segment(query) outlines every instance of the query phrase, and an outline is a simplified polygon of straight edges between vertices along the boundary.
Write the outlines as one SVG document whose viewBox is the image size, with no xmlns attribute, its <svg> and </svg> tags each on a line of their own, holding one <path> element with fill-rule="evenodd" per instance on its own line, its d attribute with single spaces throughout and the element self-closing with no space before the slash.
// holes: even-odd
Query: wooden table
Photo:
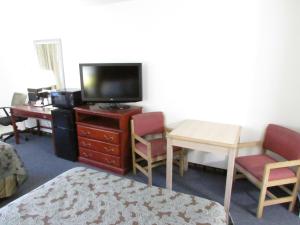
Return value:
<svg viewBox="0 0 300 225">
<path fill-rule="evenodd" d="M 40 128 L 52 129 L 53 128 L 42 126 L 41 126 L 38 119 L 48 120 L 52 121 L 52 117 L 51 112 L 52 108 L 43 107 L 39 107 L 27 105 L 23 105 L 25 106 L 12 106 L 11 109 L 11 113 L 12 121 L 15 137 L 16 144 L 19 144 L 19 133 L 18 128 L 16 124 L 16 117 L 34 118 L 37 119 L 37 125 L 38 133 L 40 133 Z"/>
<path fill-rule="evenodd" d="M 234 164 L 238 146 L 240 135 L 241 126 L 223 124 L 208 122 L 193 120 L 185 120 L 180 125 L 167 135 L 167 175 L 166 180 L 167 188 L 171 190 L 172 186 L 173 146 L 177 146 L 185 148 L 192 149 L 200 151 L 224 153 L 228 154 L 228 160 L 227 173 L 225 195 L 224 202 L 224 206 L 228 216 L 230 204 L 231 193 L 233 178 Z"/>
</svg>

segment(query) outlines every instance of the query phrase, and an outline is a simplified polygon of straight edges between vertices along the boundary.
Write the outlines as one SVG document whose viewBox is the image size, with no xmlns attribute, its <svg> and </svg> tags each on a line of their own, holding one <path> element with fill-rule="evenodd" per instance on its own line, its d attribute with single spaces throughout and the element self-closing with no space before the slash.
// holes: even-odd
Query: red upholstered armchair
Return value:
<svg viewBox="0 0 300 225">
<path fill-rule="evenodd" d="M 134 115 L 131 122 L 132 144 L 132 153 L 133 171 L 136 175 L 136 169 L 140 170 L 142 173 L 148 177 L 148 185 L 152 185 L 152 168 L 166 163 L 166 141 L 165 137 L 166 133 L 166 130 L 164 126 L 164 117 L 162 112 L 148 112 L 150 113 L 145 113 Z M 180 167 L 180 174 L 183 175 L 184 154 L 182 148 L 174 148 L 175 159 L 179 157 L 179 161 L 175 161 Z M 148 163 L 145 165 L 140 165 L 144 162 Z"/>
<path fill-rule="evenodd" d="M 270 124 L 267 128 L 263 142 L 261 142 L 264 154 L 248 156 L 244 156 L 236 158 L 235 169 L 243 174 L 261 190 L 259 200 L 257 211 L 257 217 L 261 219 L 263 212 L 264 205 L 265 206 L 289 202 L 289 210 L 292 211 L 294 207 L 299 186 L 300 172 L 300 134 L 289 129 L 276 125 Z M 267 189 L 273 186 L 278 186 L 289 195 L 286 197 L 277 197 Z M 284 158 L 287 161 L 278 161 L 266 153 L 268 150 Z M 289 190 L 285 185 L 288 184 L 293 184 L 293 189 Z M 245 144 L 244 147 L 249 147 L 250 145 Z M 270 199 L 266 200 L 266 194 Z"/>
</svg>

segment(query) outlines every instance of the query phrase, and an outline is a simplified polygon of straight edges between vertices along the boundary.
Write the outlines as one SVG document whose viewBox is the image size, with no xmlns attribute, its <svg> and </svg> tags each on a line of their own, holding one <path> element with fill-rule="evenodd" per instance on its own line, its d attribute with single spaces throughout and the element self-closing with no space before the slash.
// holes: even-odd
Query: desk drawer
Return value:
<svg viewBox="0 0 300 225">
<path fill-rule="evenodd" d="M 97 140 L 106 142 L 107 143 L 115 144 L 119 144 L 120 140 L 120 134 L 117 132 L 110 131 L 99 129 L 87 127 L 79 125 L 77 126 L 78 130 L 78 136 L 89 138 Z"/>
<path fill-rule="evenodd" d="M 49 113 L 42 113 L 31 111 L 25 111 L 14 109 L 12 110 L 13 116 L 19 117 L 34 118 L 39 119 L 52 120 L 52 115 Z"/>
<path fill-rule="evenodd" d="M 94 140 L 82 137 L 78 137 L 78 140 L 79 146 L 85 148 L 96 151 L 97 152 L 105 153 L 106 154 L 119 156 L 120 154 L 120 150 L 119 145 L 114 145 L 106 143 L 99 141 Z"/>
<path fill-rule="evenodd" d="M 97 152 L 80 147 L 79 150 L 79 155 L 84 158 L 99 162 L 109 165 L 117 167 L 120 167 L 120 158 L 115 156 L 105 154 Z"/>
</svg>

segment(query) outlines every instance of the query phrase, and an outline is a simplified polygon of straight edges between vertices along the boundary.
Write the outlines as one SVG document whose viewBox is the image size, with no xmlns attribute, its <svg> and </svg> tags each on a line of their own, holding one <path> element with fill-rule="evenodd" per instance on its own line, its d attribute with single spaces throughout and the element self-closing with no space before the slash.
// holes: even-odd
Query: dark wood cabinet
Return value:
<svg viewBox="0 0 300 225">
<path fill-rule="evenodd" d="M 129 109 L 115 110 L 107 110 L 101 109 L 96 106 L 82 106 L 75 108 L 79 150 L 79 161 L 85 163 L 105 169 L 121 174 L 125 174 L 131 166 L 130 128 L 130 122 L 131 116 L 142 112 L 142 107 L 130 107 Z"/>
</svg>

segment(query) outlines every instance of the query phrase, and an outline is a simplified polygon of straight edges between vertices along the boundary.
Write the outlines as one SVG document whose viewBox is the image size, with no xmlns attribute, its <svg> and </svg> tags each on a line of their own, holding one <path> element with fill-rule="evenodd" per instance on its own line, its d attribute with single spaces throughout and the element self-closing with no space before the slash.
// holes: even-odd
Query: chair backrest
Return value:
<svg viewBox="0 0 300 225">
<path fill-rule="evenodd" d="M 294 131 L 284 127 L 272 124 L 270 124 L 267 128 L 263 144 L 263 148 L 271 151 L 274 152 L 279 155 L 288 160 L 295 160 L 300 159 L 300 133 L 298 133 Z"/>
<path fill-rule="evenodd" d="M 27 97 L 27 95 L 22 93 L 14 93 L 13 96 L 11 103 L 11 106 L 17 106 L 24 105 L 26 101 Z"/>
<path fill-rule="evenodd" d="M 161 112 L 147 112 L 149 113 L 145 113 L 134 115 L 133 118 L 132 116 L 134 133 L 140 136 L 143 136 L 151 134 L 156 134 L 163 133 L 164 131 L 164 120 L 163 113 Z"/>
</svg>

